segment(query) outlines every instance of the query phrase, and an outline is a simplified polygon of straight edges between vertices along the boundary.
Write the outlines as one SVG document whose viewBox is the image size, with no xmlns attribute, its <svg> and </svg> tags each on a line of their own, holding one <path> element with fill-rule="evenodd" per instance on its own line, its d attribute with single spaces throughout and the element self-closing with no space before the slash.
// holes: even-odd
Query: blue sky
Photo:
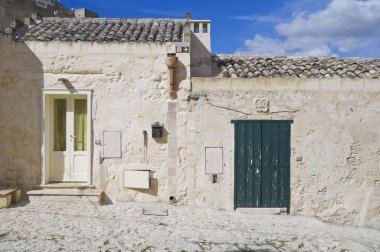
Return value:
<svg viewBox="0 0 380 252">
<path fill-rule="evenodd" d="M 380 57 L 380 0 L 272 0 L 268 1 L 258 0 L 237 0 L 233 1 L 219 0 L 120 0 L 61 0 L 60 2 L 70 8 L 79 8 L 84 7 L 98 12 L 101 17 L 140 18 L 148 17 L 153 18 L 184 18 L 186 12 L 190 10 L 193 19 L 212 19 L 212 53 L 234 53 L 264 55 L 293 55 L 312 56 L 329 55 L 345 57 Z"/>
</svg>

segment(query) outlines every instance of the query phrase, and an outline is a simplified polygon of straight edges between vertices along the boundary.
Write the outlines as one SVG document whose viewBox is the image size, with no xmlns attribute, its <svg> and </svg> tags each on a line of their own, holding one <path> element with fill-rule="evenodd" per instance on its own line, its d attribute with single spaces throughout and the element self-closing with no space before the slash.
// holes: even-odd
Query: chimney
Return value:
<svg viewBox="0 0 380 252">
<path fill-rule="evenodd" d="M 191 13 L 189 12 L 187 12 L 185 18 L 184 36 L 183 41 L 186 42 L 191 42 L 191 23 L 190 25 L 191 19 Z"/>
<path fill-rule="evenodd" d="M 18 29 L 24 25 L 22 22 L 16 19 L 12 19 L 9 24 L 8 26 L 5 30 L 5 34 L 12 34 Z"/>
<path fill-rule="evenodd" d="M 99 18 L 99 14 L 97 13 L 84 8 L 79 8 L 81 9 L 75 9 L 74 12 L 76 18 Z"/>
<path fill-rule="evenodd" d="M 211 20 L 192 20 L 191 23 L 191 30 L 192 32 L 198 39 L 203 45 L 204 47 L 208 49 L 209 52 L 211 52 L 211 35 L 210 37 L 211 31 Z"/>
</svg>

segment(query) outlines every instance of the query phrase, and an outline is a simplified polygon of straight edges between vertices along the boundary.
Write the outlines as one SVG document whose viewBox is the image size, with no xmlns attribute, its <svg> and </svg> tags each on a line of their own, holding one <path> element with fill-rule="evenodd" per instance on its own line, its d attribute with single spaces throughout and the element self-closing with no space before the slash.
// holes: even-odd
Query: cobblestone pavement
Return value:
<svg viewBox="0 0 380 252">
<path fill-rule="evenodd" d="M 0 251 L 177 251 L 330 251 L 380 251 L 380 230 L 328 225 L 314 218 L 295 216 L 273 215 L 255 215 L 236 212 L 231 212 L 158 204 L 119 203 L 112 205 L 99 206 L 68 203 L 52 203 L 22 202 L 7 209 L 0 209 Z M 143 215 L 143 207 L 151 210 L 168 209 L 168 216 Z"/>
</svg>

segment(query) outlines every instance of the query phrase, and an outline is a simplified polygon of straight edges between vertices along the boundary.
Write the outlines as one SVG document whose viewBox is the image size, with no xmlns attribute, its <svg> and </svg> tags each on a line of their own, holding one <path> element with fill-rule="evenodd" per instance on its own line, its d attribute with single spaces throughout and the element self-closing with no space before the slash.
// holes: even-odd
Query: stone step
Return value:
<svg viewBox="0 0 380 252">
<path fill-rule="evenodd" d="M 8 208 L 11 204 L 12 203 L 16 203 L 20 201 L 21 199 L 21 191 L 20 189 L 16 187 L 4 188 L 1 187 L 0 190 L 0 208 Z"/>
<path fill-rule="evenodd" d="M 27 194 L 31 202 L 37 201 L 60 202 L 73 202 L 83 204 L 99 204 L 101 203 L 103 191 L 94 189 L 44 189 L 40 190 L 28 191 Z"/>
<path fill-rule="evenodd" d="M 94 185 L 90 185 L 85 183 L 67 182 L 64 182 L 60 183 L 51 183 L 38 186 L 43 189 L 94 189 L 95 187 Z"/>
</svg>

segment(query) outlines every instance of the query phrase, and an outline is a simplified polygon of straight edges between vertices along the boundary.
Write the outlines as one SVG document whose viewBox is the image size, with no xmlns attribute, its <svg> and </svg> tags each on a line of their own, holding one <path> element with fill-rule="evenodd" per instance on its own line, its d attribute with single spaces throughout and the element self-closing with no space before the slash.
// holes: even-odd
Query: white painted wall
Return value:
<svg viewBox="0 0 380 252">
<path fill-rule="evenodd" d="M 193 90 L 192 95 L 193 99 L 189 106 L 192 116 L 188 123 L 192 129 L 188 135 L 194 134 L 191 139 L 196 139 L 195 162 L 196 166 L 194 192 L 196 206 L 231 209 L 233 205 L 234 149 L 234 133 L 231 119 L 289 119 L 294 120 L 291 131 L 291 213 L 319 217 L 326 221 L 337 223 L 380 228 L 380 168 L 380 127 L 380 81 L 375 79 L 346 80 L 336 79 L 252 79 L 192 78 Z M 205 175 L 204 147 L 223 147 L 225 170 L 218 184 L 212 184 L 209 176 Z M 258 113 L 254 105 L 255 98 L 266 98 L 270 103 L 269 113 Z M 296 161 L 296 156 L 302 156 L 302 161 Z"/>
<path fill-rule="evenodd" d="M 122 159 L 105 159 L 101 164 L 102 147 L 94 144 L 93 159 L 93 180 L 96 187 L 104 190 L 111 201 L 167 201 L 172 194 L 182 204 L 231 210 L 233 206 L 234 152 L 234 141 L 232 119 L 292 119 L 291 194 L 291 213 L 321 217 L 324 221 L 380 228 L 380 168 L 379 126 L 380 122 L 380 86 L 378 80 L 305 79 L 249 79 L 193 78 L 190 84 L 190 59 L 188 54 L 180 54 L 175 80 L 179 87 L 176 100 L 171 101 L 168 97 L 168 80 L 165 62 L 166 53 L 175 51 L 174 44 L 117 44 L 42 42 L 14 43 L 2 38 L 0 44 L 0 130 L 1 137 L 0 154 L 0 184 L 5 182 L 21 185 L 25 191 L 41 184 L 41 131 L 42 123 L 41 88 L 65 88 L 58 78 L 69 79 L 73 88 L 93 89 L 92 120 L 94 140 L 102 139 L 102 131 L 122 131 Z M 143 130 L 148 131 L 147 146 L 147 161 L 153 172 L 152 189 L 125 189 L 122 185 L 122 166 L 144 163 L 144 143 Z M 205 173 L 205 147 L 223 147 L 223 174 L 218 175 L 218 182 L 214 184 L 211 176 Z M 155 141 L 150 135 L 151 124 L 158 121 L 165 125 L 165 137 Z M 256 112 L 254 104 L 255 98 L 267 98 L 270 105 L 269 113 L 264 114 Z M 297 156 L 302 156 L 302 162 L 295 161 Z"/>
<path fill-rule="evenodd" d="M 35 187 L 41 183 L 41 147 L 45 147 L 41 143 L 41 89 L 63 89 L 67 88 L 57 79 L 66 78 L 75 89 L 93 89 L 92 120 L 94 140 L 102 140 L 104 131 L 122 131 L 122 159 L 106 159 L 100 164 L 103 148 L 98 145 L 93 145 L 93 180 L 96 187 L 104 190 L 111 200 L 167 201 L 168 186 L 167 182 L 168 174 L 167 165 L 169 138 L 167 132 L 163 139 L 155 140 L 151 137 L 151 124 L 157 121 L 163 123 L 168 129 L 168 80 L 165 62 L 166 54 L 175 51 L 175 46 L 171 43 L 156 44 L 152 43 L 142 44 L 115 44 L 42 42 L 14 43 L 2 38 L 0 56 L 1 60 L 0 67 L 0 99 L 1 115 L 0 128 L 3 139 L 0 149 L 0 180 L 22 185 L 25 190 Z M 153 173 L 152 190 L 129 190 L 122 187 L 122 164 L 144 164 L 144 130 L 148 131 L 147 146 L 147 162 Z M 178 98 L 173 102 L 176 104 L 187 103 L 187 94 L 190 90 L 189 73 L 189 54 L 180 54 L 176 70 L 175 79 Z M 171 192 L 176 194 L 177 187 L 175 185 Z M 181 178 L 182 174 L 177 171 L 177 177 Z M 175 156 L 177 149 L 172 148 Z"/>
</svg>

